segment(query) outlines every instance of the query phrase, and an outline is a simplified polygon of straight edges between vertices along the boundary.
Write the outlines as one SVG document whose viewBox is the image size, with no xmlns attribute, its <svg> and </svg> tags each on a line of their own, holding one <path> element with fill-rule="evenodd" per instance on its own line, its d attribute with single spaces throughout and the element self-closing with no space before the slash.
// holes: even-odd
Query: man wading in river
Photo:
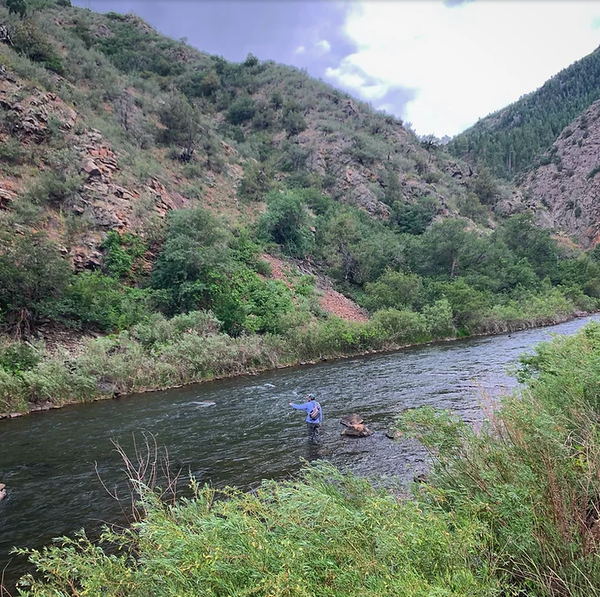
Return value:
<svg viewBox="0 0 600 597">
<path fill-rule="evenodd" d="M 306 420 L 308 431 L 309 442 L 313 444 L 318 444 L 322 419 L 322 409 L 320 404 L 316 400 L 314 394 L 310 394 L 306 396 L 307 401 L 305 403 L 300 405 L 290 402 L 289 405 L 296 410 L 305 410 L 307 414 Z"/>
</svg>

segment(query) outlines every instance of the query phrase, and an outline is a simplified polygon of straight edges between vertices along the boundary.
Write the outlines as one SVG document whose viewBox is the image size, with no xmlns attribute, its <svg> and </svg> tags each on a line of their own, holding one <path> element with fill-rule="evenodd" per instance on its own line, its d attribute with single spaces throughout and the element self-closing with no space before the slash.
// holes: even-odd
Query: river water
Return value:
<svg viewBox="0 0 600 597">
<path fill-rule="evenodd" d="M 384 433 L 404 409 L 426 404 L 453 410 L 475 425 L 484 415 L 486 403 L 518 385 L 506 370 L 524 353 L 553 334 L 571 334 L 592 318 L 583 318 L 556 326 L 504 335 L 435 344 L 394 352 L 269 372 L 253 377 L 242 377 L 165 391 L 35 413 L 18 419 L 0 421 L 0 481 L 7 485 L 8 498 L 0 503 L 0 571 L 10 561 L 5 577 L 10 581 L 24 571 L 24 561 L 9 555 L 10 547 L 40 547 L 54 538 L 84 528 L 96 532 L 104 522 L 122 522 L 121 506 L 102 488 L 99 477 L 108 488 L 123 487 L 123 465 L 110 440 L 116 440 L 131 454 L 134 434 L 139 442 L 143 430 L 154 435 L 159 445 L 168 447 L 171 466 L 215 486 L 233 485 L 248 488 L 265 478 L 286 478 L 300 469 L 303 459 L 324 458 L 339 467 L 373 477 L 395 475 L 406 481 L 426 468 L 423 451 L 413 443 L 391 441 Z M 302 401 L 303 394 L 315 392 L 325 412 L 320 447 L 308 446 L 303 412 L 292 410 L 287 403 Z M 361 414 L 374 433 L 371 437 L 359 439 L 340 437 L 339 416 L 355 412 Z"/>
</svg>

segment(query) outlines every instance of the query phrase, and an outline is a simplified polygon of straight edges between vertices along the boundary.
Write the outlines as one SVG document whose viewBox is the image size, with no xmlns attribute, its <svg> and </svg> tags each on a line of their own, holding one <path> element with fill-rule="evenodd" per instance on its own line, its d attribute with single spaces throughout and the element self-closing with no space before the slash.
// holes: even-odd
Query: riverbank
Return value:
<svg viewBox="0 0 600 597">
<path fill-rule="evenodd" d="M 387 310 L 365 323 L 344 321 L 335 317 L 298 329 L 290 330 L 285 336 L 255 335 L 233 338 L 218 331 L 218 323 L 209 313 L 195 312 L 169 319 L 156 315 L 151 322 L 140 324 L 118 335 L 87 339 L 76 355 L 61 347 L 50 353 L 42 347 L 19 344 L 17 357 L 31 364 L 10 374 L 0 368 L 0 403 L 3 413 L 0 418 L 16 418 L 28 413 L 62 407 L 69 404 L 109 399 L 128 395 L 169 389 L 191 384 L 244 375 L 253 375 L 269 370 L 369 354 L 394 351 L 438 341 L 452 341 L 462 337 L 448 321 L 448 316 L 427 319 L 418 313 Z M 468 336 L 487 336 L 552 325 L 592 314 L 571 308 L 553 315 L 549 313 L 528 314 L 527 318 L 500 319 L 492 315 L 480 322 L 479 329 Z"/>
</svg>

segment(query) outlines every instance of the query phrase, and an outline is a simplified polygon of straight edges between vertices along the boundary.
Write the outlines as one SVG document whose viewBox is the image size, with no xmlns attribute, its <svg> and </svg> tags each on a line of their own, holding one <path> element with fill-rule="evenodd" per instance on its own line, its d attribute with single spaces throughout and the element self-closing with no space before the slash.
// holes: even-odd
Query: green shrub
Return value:
<svg viewBox="0 0 600 597">
<path fill-rule="evenodd" d="M 27 327 L 36 324 L 41 316 L 52 310 L 53 303 L 64 296 L 70 275 L 70 265 L 62 256 L 57 246 L 49 241 L 42 233 L 30 233 L 22 235 L 6 235 L 2 239 L 4 247 L 0 255 L 0 313 L 5 314 L 12 323 Z"/>
<path fill-rule="evenodd" d="M 82 189 L 83 177 L 79 176 L 71 176 L 62 172 L 45 172 L 36 178 L 33 184 L 26 193 L 25 198 L 35 204 L 42 205 L 48 204 L 53 206 L 58 207 L 75 198 Z"/>
<path fill-rule="evenodd" d="M 35 367 L 40 361 L 42 357 L 42 351 L 28 343 L 22 342 L 6 342 L 0 343 L 0 369 L 11 374 L 19 374 Z"/>
<path fill-rule="evenodd" d="M 374 315 L 371 321 L 371 326 L 378 334 L 382 338 L 392 343 L 399 344 L 424 342 L 431 339 L 431 333 L 427 319 L 424 315 L 407 310 L 400 310 L 392 308 L 378 310 Z"/>
<path fill-rule="evenodd" d="M 47 68 L 59 74 L 63 74 L 64 70 L 63 64 L 61 58 L 48 39 L 32 20 L 27 19 L 19 21 L 12 29 L 10 33 L 13 47 L 16 51 L 26 56 L 32 61 L 40 63 Z"/>
<path fill-rule="evenodd" d="M 314 241 L 311 229 L 312 220 L 303 197 L 301 193 L 292 190 L 284 193 L 272 192 L 267 198 L 268 207 L 266 212 L 259 223 L 259 227 L 263 235 L 268 239 L 282 246 L 285 252 L 296 257 L 304 257 L 311 249 Z"/>
<path fill-rule="evenodd" d="M 237 125 L 253 118 L 256 112 L 256 103 L 251 97 L 247 96 L 238 99 L 231 104 L 228 111 L 228 119 L 231 124 Z"/>
<path fill-rule="evenodd" d="M 254 492 L 244 493 L 234 489 L 218 490 L 192 482 L 194 498 L 168 508 L 148 491 L 142 490 L 141 500 L 148 517 L 127 535 L 105 534 L 103 540 L 121 548 L 110 555 L 83 536 L 65 540 L 43 552 L 27 552 L 39 571 L 49 571 L 39 581 L 28 576 L 24 595 L 66 594 L 74 582 L 82 592 L 101 585 L 105 594 L 216 595 L 237 593 L 268 597 L 388 595 L 463 597 L 492 597 L 497 587 L 489 572 L 477 566 L 483 526 L 429 507 L 420 508 L 413 502 L 399 500 L 392 490 L 379 489 L 357 476 L 340 473 L 328 464 L 306 468 L 298 480 L 282 482 L 265 481 Z"/>
<path fill-rule="evenodd" d="M 146 246 L 143 240 L 137 235 L 127 232 L 120 234 L 115 231 L 109 231 L 101 247 L 105 250 L 104 267 L 109 276 L 119 279 L 134 279 L 138 274 L 142 259 L 146 251 Z"/>
<path fill-rule="evenodd" d="M 56 304 L 53 316 L 75 326 L 80 326 L 85 329 L 92 328 L 104 331 L 112 331 L 125 329 L 147 318 L 152 304 L 152 291 L 123 286 L 118 280 L 96 272 L 83 272 L 71 277 L 71 282 L 62 301 Z"/>
</svg>

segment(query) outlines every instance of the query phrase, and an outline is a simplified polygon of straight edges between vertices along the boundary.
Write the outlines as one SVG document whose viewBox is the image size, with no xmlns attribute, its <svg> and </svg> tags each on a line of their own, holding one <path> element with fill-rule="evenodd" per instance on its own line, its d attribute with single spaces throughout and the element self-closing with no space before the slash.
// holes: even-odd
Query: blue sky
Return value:
<svg viewBox="0 0 600 597">
<path fill-rule="evenodd" d="M 484 116 L 540 86 L 545 80 L 600 45 L 600 1 L 556 0 L 552 1 L 436 0 L 417 1 L 271 0 L 74 0 L 74 4 L 99 11 L 135 12 L 164 34 L 176 38 L 186 37 L 191 45 L 234 61 L 242 61 L 249 52 L 259 57 L 304 68 L 313 76 L 318 77 L 410 122 L 419 134 L 454 135 Z"/>
</svg>

